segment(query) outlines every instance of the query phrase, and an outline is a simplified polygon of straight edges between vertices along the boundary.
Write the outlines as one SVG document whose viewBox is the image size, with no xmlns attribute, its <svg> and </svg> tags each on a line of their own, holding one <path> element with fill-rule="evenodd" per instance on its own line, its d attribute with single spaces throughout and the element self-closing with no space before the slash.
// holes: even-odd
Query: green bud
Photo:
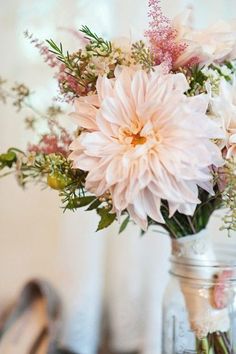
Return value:
<svg viewBox="0 0 236 354">
<path fill-rule="evenodd" d="M 59 173 L 55 173 L 48 175 L 47 180 L 47 184 L 53 189 L 58 190 L 62 190 L 68 186 L 71 181 L 68 177 L 63 175 Z"/>
</svg>

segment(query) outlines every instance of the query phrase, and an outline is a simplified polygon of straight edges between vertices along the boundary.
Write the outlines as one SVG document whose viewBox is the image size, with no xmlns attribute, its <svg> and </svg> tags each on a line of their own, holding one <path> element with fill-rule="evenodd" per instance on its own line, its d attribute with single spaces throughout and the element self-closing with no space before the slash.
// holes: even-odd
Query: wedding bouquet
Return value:
<svg viewBox="0 0 236 354">
<path fill-rule="evenodd" d="M 63 112 L 59 105 L 51 105 L 44 114 L 35 109 L 30 102 L 31 92 L 24 84 L 17 84 L 9 90 L 5 81 L 0 80 L 0 97 L 4 102 L 11 98 L 19 110 L 25 107 L 32 109 L 32 115 L 26 118 L 27 127 L 37 130 L 37 124 L 40 119 L 46 119 L 47 131 L 40 136 L 37 144 L 29 144 L 26 152 L 13 148 L 0 155 L 0 168 L 4 175 L 13 172 L 22 186 L 33 180 L 42 182 L 59 191 L 65 209 L 74 210 L 81 207 L 96 211 L 100 218 L 98 231 L 119 220 L 121 233 L 130 221 L 134 221 L 145 232 L 148 227 L 158 225 L 165 229 L 173 240 L 181 240 L 188 235 L 195 235 L 205 229 L 211 215 L 215 210 L 224 207 L 228 208 L 223 227 L 229 231 L 236 229 L 236 23 L 220 22 L 204 30 L 196 30 L 192 27 L 191 11 L 187 10 L 171 21 L 163 15 L 158 0 L 149 0 L 150 26 L 140 41 L 124 40 L 105 40 L 85 26 L 78 32 L 74 32 L 81 44 L 79 49 L 72 53 L 65 51 L 61 43 L 57 45 L 52 39 L 42 43 L 27 32 L 25 34 L 38 49 L 48 64 L 54 69 L 60 92 L 58 99 L 73 105 L 74 110 L 69 116 L 75 123 L 75 130 L 72 134 L 60 122 L 59 117 Z M 204 333 L 192 325 L 195 332 L 198 353 L 232 353 L 227 332 L 208 329 Z"/>
</svg>

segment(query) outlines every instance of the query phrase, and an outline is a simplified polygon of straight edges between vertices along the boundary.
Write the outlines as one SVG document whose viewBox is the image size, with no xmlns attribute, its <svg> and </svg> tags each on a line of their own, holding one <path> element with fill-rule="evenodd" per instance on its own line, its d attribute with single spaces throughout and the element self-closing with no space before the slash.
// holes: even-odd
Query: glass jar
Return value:
<svg viewBox="0 0 236 354">
<path fill-rule="evenodd" d="M 171 260 L 170 279 L 164 295 L 163 308 L 163 324 L 162 347 L 162 354 L 229 354 L 236 353 L 236 262 L 235 254 L 234 257 L 224 253 L 223 257 L 217 257 L 217 261 L 199 260 L 181 257 L 172 256 Z"/>
</svg>

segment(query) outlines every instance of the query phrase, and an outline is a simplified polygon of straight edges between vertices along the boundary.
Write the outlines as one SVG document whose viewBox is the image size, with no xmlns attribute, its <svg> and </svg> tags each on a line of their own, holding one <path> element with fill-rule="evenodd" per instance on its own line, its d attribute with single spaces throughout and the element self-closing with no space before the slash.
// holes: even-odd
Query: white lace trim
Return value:
<svg viewBox="0 0 236 354">
<path fill-rule="evenodd" d="M 192 329 L 200 339 L 210 333 L 217 331 L 228 331 L 230 327 L 229 315 L 227 309 L 219 310 L 212 307 L 211 300 L 211 285 L 203 282 L 208 279 L 210 283 L 216 271 L 210 267 L 190 267 L 188 266 L 200 261 L 209 262 L 215 261 L 216 259 L 212 243 L 208 235 L 206 230 L 202 230 L 200 233 L 180 238 L 172 241 L 172 254 L 180 263 L 180 265 L 177 264 L 178 270 L 183 277 L 198 279 L 202 279 L 189 282 L 180 278 L 180 284 L 182 292 L 184 296 L 190 323 Z M 183 267 L 185 263 L 187 266 Z"/>
</svg>

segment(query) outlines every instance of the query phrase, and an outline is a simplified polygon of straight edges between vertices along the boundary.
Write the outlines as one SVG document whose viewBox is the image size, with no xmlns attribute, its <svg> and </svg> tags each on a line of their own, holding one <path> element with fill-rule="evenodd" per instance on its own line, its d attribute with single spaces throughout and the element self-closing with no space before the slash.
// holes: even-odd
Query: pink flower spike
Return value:
<svg viewBox="0 0 236 354">
<path fill-rule="evenodd" d="M 33 35 L 34 34 L 31 34 L 27 31 L 24 32 L 25 37 L 29 39 L 32 44 L 38 49 L 40 54 L 44 59 L 44 60 L 49 66 L 53 68 L 59 65 L 60 63 L 55 54 L 51 53 L 48 48 L 42 40 L 41 42 L 38 38 L 34 38 Z"/>
<path fill-rule="evenodd" d="M 85 46 L 87 46 L 85 45 L 89 43 L 89 40 L 83 36 L 85 35 L 83 34 L 79 31 L 74 29 L 75 28 L 62 27 L 58 27 L 59 30 L 67 32 L 74 36 L 76 38 L 77 38 L 81 45 Z"/>
<path fill-rule="evenodd" d="M 185 51 L 187 44 L 177 41 L 177 31 L 172 26 L 169 19 L 163 14 L 160 4 L 160 0 L 149 0 L 149 10 L 148 15 L 150 19 L 149 26 L 149 30 L 146 31 L 145 35 L 149 40 L 151 45 L 151 49 L 154 56 L 156 65 L 166 62 L 170 70 L 177 59 Z"/>
<path fill-rule="evenodd" d="M 62 154 L 64 157 L 68 156 L 69 150 L 69 145 L 71 144 L 72 140 L 70 134 L 66 131 L 64 127 L 60 126 L 58 122 L 54 120 L 50 121 L 49 122 L 49 126 L 50 132 L 47 134 L 42 135 L 40 140 L 38 144 L 30 145 L 29 144 L 28 151 L 31 152 L 40 153 L 48 155 L 54 153 L 58 154 Z"/>
</svg>

